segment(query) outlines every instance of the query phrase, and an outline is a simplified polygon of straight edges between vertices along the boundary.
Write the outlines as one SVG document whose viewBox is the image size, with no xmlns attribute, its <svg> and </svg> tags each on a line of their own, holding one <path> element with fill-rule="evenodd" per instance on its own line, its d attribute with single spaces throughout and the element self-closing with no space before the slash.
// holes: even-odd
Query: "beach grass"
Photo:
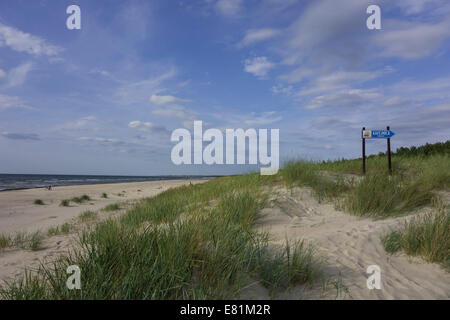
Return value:
<svg viewBox="0 0 450 320">
<path fill-rule="evenodd" d="M 0 234 L 0 249 L 9 247 L 11 244 L 11 237 L 9 235 L 5 234 Z"/>
<path fill-rule="evenodd" d="M 41 199 L 37 199 L 32 202 L 36 205 L 44 205 L 44 203 Z"/>
<path fill-rule="evenodd" d="M 108 198 L 108 197 L 107 193 L 102 193 L 101 198 L 106 198 L 104 199 Z"/>
<path fill-rule="evenodd" d="M 88 210 L 90 211 L 85 211 L 78 216 L 79 220 L 82 222 L 86 222 L 94 220 L 96 217 L 97 219 L 98 214 L 97 212 Z"/>
<path fill-rule="evenodd" d="M 109 212 L 110 211 L 115 211 L 120 209 L 120 205 L 117 203 L 113 203 L 115 204 L 110 204 L 103 208 L 102 210 L 105 211 Z"/>
<path fill-rule="evenodd" d="M 317 256 L 312 246 L 301 240 L 291 243 L 287 240 L 283 246 L 269 245 L 268 235 L 253 228 L 257 213 L 265 206 L 273 186 L 283 184 L 288 187 L 309 187 L 320 201 L 332 201 L 338 208 L 355 215 L 376 218 L 396 216 L 436 202 L 436 191 L 448 189 L 450 178 L 450 156 L 438 154 L 426 157 L 393 157 L 393 175 L 388 175 L 386 156 L 373 157 L 367 160 L 368 175 L 360 175 L 361 160 L 341 160 L 332 162 L 290 161 L 276 176 L 262 176 L 257 173 L 217 178 L 201 184 L 187 185 L 167 190 L 154 197 L 141 200 L 123 214 L 100 221 L 78 234 L 78 246 L 68 253 L 63 255 L 51 266 L 42 265 L 36 273 L 31 273 L 0 288 L 0 298 L 7 299 L 229 299 L 239 297 L 244 288 L 255 279 L 268 289 L 272 298 L 279 292 L 299 284 L 310 286 L 321 278 L 323 263 Z M 448 238 L 448 213 L 441 213 L 410 221 L 402 230 L 394 230 L 382 240 L 389 252 L 404 251 L 409 254 L 425 256 L 428 260 L 448 264 Z M 65 284 L 67 279 L 66 268 L 70 265 L 78 265 L 82 271 L 82 290 L 68 290 Z M 11 240 L 0 238 L 0 244 Z"/>
<path fill-rule="evenodd" d="M 47 231 L 47 235 L 50 236 L 65 234 L 67 234 L 72 230 L 72 226 L 68 223 L 66 222 L 60 226 L 50 227 Z"/>
<path fill-rule="evenodd" d="M 444 190 L 450 187 L 450 155 L 434 155 L 426 157 L 393 157 L 393 175 L 389 175 L 387 171 L 386 157 L 382 156 L 369 159 L 367 172 L 366 176 L 361 176 L 361 160 L 342 160 L 334 162 L 320 162 L 294 161 L 286 164 L 280 174 L 288 186 L 308 186 L 313 190 L 319 201 L 324 199 L 335 202 L 338 208 L 355 215 L 379 218 L 400 215 L 420 207 L 431 204 L 437 190 Z"/>
<path fill-rule="evenodd" d="M 34 251 L 40 249 L 41 245 L 44 238 L 43 234 L 39 231 L 31 233 L 22 232 L 18 232 L 12 235 L 2 234 L 0 236 L 0 248 L 14 247 L 22 249 Z"/>
<path fill-rule="evenodd" d="M 60 206 L 64 207 L 68 207 L 70 203 L 70 200 L 64 199 L 66 200 L 62 200 L 60 203 Z"/>
<path fill-rule="evenodd" d="M 414 217 L 411 221 L 404 223 L 403 227 L 396 230 L 392 230 L 387 234 L 383 235 L 381 240 L 387 252 L 394 253 L 402 251 L 409 255 L 422 257 L 427 261 L 441 264 L 445 268 L 450 271 L 450 211 L 448 207 L 441 203 L 435 206 L 433 211 L 421 216 Z"/>
<path fill-rule="evenodd" d="M 267 196 L 262 187 L 273 183 L 274 178 L 253 174 L 241 176 L 220 178 L 203 184 L 180 187 L 168 190 L 152 198 L 143 200 L 119 218 L 110 218 L 95 225 L 92 230 L 85 230 L 79 234 L 80 247 L 63 256 L 52 266 L 42 266 L 36 274 L 26 276 L 18 281 L 9 283 L 0 290 L 0 297 L 10 299 L 201 299 L 223 299 L 236 297 L 247 284 L 249 277 L 256 277 L 274 292 L 282 286 L 314 281 L 320 267 L 315 261 L 313 253 L 304 243 L 288 244 L 283 254 L 274 254 L 268 243 L 267 235 L 255 231 L 252 226 L 257 213 L 265 204 Z M 67 290 L 65 283 L 67 279 L 66 267 L 75 264 L 82 270 L 82 290 Z M 266 275 L 275 260 L 282 263 L 274 270 L 281 275 L 271 278 Z"/>
<path fill-rule="evenodd" d="M 92 199 L 87 195 L 86 194 L 78 197 L 74 197 L 69 201 L 76 203 L 76 204 L 80 204 L 86 201 L 88 201 Z"/>
<path fill-rule="evenodd" d="M 303 241 L 296 241 L 291 245 L 288 239 L 286 239 L 285 247 L 280 249 L 276 250 L 264 258 L 261 262 L 261 268 L 260 275 L 262 279 L 262 284 L 267 287 L 273 299 L 278 291 L 285 290 L 297 284 L 309 285 L 313 284 L 322 277 L 322 261 L 316 257 L 313 245 L 308 245 Z"/>
</svg>

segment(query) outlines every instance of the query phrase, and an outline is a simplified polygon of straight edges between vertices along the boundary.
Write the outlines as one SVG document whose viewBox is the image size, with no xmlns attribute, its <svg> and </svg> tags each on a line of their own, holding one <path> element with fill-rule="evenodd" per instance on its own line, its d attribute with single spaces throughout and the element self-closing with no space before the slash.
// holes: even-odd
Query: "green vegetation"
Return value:
<svg viewBox="0 0 450 320">
<path fill-rule="evenodd" d="M 290 186 L 299 185 L 311 187 L 319 200 L 326 199 L 330 201 L 335 201 L 337 207 L 352 214 L 380 218 L 401 214 L 425 205 L 429 205 L 434 197 L 434 191 L 448 188 L 450 184 L 450 155 L 434 155 L 425 158 L 399 157 L 393 157 L 393 165 L 394 173 L 391 177 L 387 173 L 387 164 L 386 157 L 380 156 L 367 161 L 368 169 L 368 174 L 364 177 L 354 174 L 361 171 L 361 160 L 343 160 L 332 162 L 324 162 L 318 163 L 301 161 L 288 163 L 280 173 L 286 183 Z"/>
<path fill-rule="evenodd" d="M 403 228 L 392 231 L 382 237 L 382 242 L 387 252 L 394 253 L 400 251 L 404 251 L 407 255 L 420 256 L 430 262 L 440 263 L 450 271 L 450 211 L 443 204 L 439 204 L 435 210 L 421 217 L 415 217 L 410 221 L 405 223 Z"/>
<path fill-rule="evenodd" d="M 63 225 L 49 228 L 46 235 L 51 236 L 64 234 L 68 234 L 71 230 L 72 228 L 70 224 L 68 223 L 64 223 Z"/>
<path fill-rule="evenodd" d="M 38 199 L 36 199 L 35 201 L 34 199 L 34 204 L 37 205 L 44 205 L 44 202 L 42 200 Z"/>
<path fill-rule="evenodd" d="M 265 286 L 274 298 L 280 290 L 285 290 L 299 284 L 308 287 L 320 279 L 322 262 L 316 258 L 313 247 L 302 241 L 275 247 L 269 243 L 267 234 L 256 231 L 253 227 L 257 212 L 265 206 L 268 194 L 274 185 L 284 184 L 290 187 L 309 186 L 320 201 L 331 201 L 338 207 L 352 214 L 377 218 L 400 215 L 422 206 L 431 204 L 437 197 L 435 191 L 448 189 L 450 185 L 450 161 L 448 154 L 433 154 L 426 157 L 393 156 L 393 176 L 387 174 L 387 160 L 384 154 L 367 159 L 367 176 L 361 176 L 361 159 L 320 162 L 297 161 L 288 163 L 276 176 L 262 176 L 258 173 L 218 178 L 204 183 L 170 189 L 150 198 L 142 200 L 124 214 L 101 221 L 79 232 L 78 246 L 50 266 L 42 265 L 36 274 L 27 273 L 24 278 L 0 287 L 0 299 L 235 299 L 249 283 L 256 280 Z M 404 251 L 409 254 L 420 255 L 429 260 L 448 265 L 449 223 L 448 213 L 440 209 L 439 213 L 411 220 L 402 230 L 396 230 L 382 238 L 388 252 Z M 66 267 L 75 264 L 82 270 L 83 290 L 68 290 L 65 284 L 67 279 Z M 335 287 L 339 296 L 347 290 L 340 281 L 326 283 Z M 81 214 L 80 219 L 87 221 L 95 218 L 95 212 Z M 105 207 L 105 211 L 118 209 L 118 203 Z M 0 240 L 0 246 L 13 240 L 4 236 Z"/>
<path fill-rule="evenodd" d="M 98 212 L 90 211 L 86 211 L 79 215 L 79 218 L 81 222 L 85 222 L 90 221 L 96 218 L 98 214 L 96 213 Z"/>
<path fill-rule="evenodd" d="M 272 255 L 268 255 L 261 264 L 261 268 L 260 275 L 262 279 L 262 284 L 269 288 L 272 298 L 278 290 L 286 289 L 293 285 L 300 283 L 305 284 L 309 284 L 313 283 L 321 277 L 322 273 L 321 261 L 316 258 L 314 254 L 314 250 L 311 245 L 307 245 L 302 241 L 294 242 L 292 250 L 288 240 L 287 238 L 284 250 L 277 250 Z"/>
<path fill-rule="evenodd" d="M 42 233 L 38 231 L 30 234 L 23 232 L 18 232 L 14 235 L 10 235 L 0 234 L 0 248 L 13 247 L 21 248 L 22 249 L 26 249 L 34 251 L 39 249 L 42 243 L 43 237 Z"/>
<path fill-rule="evenodd" d="M 60 206 L 69 206 L 70 201 L 75 203 L 80 204 L 86 201 L 88 201 L 92 199 L 87 195 L 83 195 L 79 197 L 75 197 L 69 200 L 62 200 Z"/>
<path fill-rule="evenodd" d="M 75 203 L 80 204 L 83 202 L 83 201 L 81 197 L 75 197 L 70 200 L 71 201 Z"/>
<path fill-rule="evenodd" d="M 257 278 L 275 294 L 277 289 L 301 283 L 311 284 L 320 273 L 320 265 L 314 258 L 312 249 L 301 241 L 292 245 L 287 244 L 282 253 L 268 246 L 267 236 L 255 231 L 252 227 L 256 214 L 264 205 L 266 197 L 262 187 L 273 183 L 275 177 L 263 177 L 255 174 L 221 178 L 194 186 L 184 186 L 166 191 L 153 198 L 145 199 L 125 214 L 96 224 L 92 230 L 86 230 L 80 233 L 80 246 L 71 253 L 63 256 L 51 267 L 42 266 L 37 275 L 28 274 L 20 282 L 12 282 L 0 290 L 0 298 L 15 299 L 206 299 L 223 299 L 236 297 L 251 279 Z M 66 266 L 77 264 L 82 269 L 83 290 L 68 290 L 65 285 L 67 279 Z M 269 275 L 269 271 L 275 267 L 275 275 Z"/>
<path fill-rule="evenodd" d="M 0 234 L 0 249 L 4 248 L 9 247 L 11 243 L 11 239 L 10 236 L 4 234 Z"/>
<path fill-rule="evenodd" d="M 60 206 L 67 207 L 69 206 L 70 200 L 62 200 L 60 204 Z"/>
<path fill-rule="evenodd" d="M 102 193 L 101 198 L 106 198 L 104 199 L 108 198 L 108 195 L 106 193 Z"/>
<path fill-rule="evenodd" d="M 420 157 L 434 155 L 438 154 L 443 155 L 450 155 L 450 139 L 445 142 L 440 142 L 433 144 L 426 144 L 422 146 L 416 147 L 414 146 L 410 148 L 404 147 L 398 148 L 395 153 L 396 155 L 401 156 L 411 156 L 415 157 L 418 156 Z"/>
<path fill-rule="evenodd" d="M 106 207 L 101 210 L 105 211 L 115 211 L 120 209 L 120 208 L 119 204 L 115 203 L 114 204 L 110 204 L 106 206 Z"/>
</svg>

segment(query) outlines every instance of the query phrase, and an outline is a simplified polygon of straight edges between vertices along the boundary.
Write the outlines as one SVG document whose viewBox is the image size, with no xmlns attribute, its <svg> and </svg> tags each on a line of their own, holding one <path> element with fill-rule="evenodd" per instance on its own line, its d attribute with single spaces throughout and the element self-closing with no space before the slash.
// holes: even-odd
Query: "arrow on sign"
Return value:
<svg viewBox="0 0 450 320">
<path fill-rule="evenodd" d="M 368 138 L 390 138 L 394 136 L 395 134 L 393 131 L 389 130 L 364 130 L 362 133 L 362 137 L 367 139 Z"/>
</svg>

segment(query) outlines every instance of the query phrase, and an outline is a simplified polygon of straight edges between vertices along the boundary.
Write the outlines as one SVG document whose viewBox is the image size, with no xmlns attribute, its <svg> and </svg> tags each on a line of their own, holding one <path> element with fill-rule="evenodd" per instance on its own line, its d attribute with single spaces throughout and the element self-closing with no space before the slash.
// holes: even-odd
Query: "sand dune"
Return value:
<svg viewBox="0 0 450 320">
<path fill-rule="evenodd" d="M 308 188 L 297 188 L 290 190 L 280 187 L 273 190 L 267 207 L 259 213 L 255 227 L 269 232 L 271 245 L 283 244 L 287 237 L 290 241 L 303 239 L 314 244 L 320 257 L 324 259 L 325 278 L 343 283 L 344 293 L 338 298 L 369 299 L 450 299 L 450 274 L 438 265 L 427 263 L 418 258 L 412 258 L 403 254 L 393 255 L 386 253 L 380 239 L 380 235 L 401 224 L 415 215 L 425 213 L 426 209 L 407 216 L 378 220 L 357 217 L 336 210 L 332 204 L 318 202 Z M 152 182 L 66 187 L 59 187 L 51 192 L 41 189 L 14 191 L 0 193 L 0 232 L 46 230 L 46 228 L 60 224 L 76 217 L 85 210 L 96 210 L 116 201 L 131 200 L 151 196 L 169 188 L 189 183 L 188 181 L 160 181 Z M 50 261 L 69 249 L 74 243 L 74 234 L 49 237 L 44 240 L 41 251 L 30 251 L 15 249 L 0 250 L 0 280 L 22 275 L 24 267 L 37 267 L 41 261 Z M 278 294 L 277 299 L 335 299 L 337 291 L 331 287 L 324 289 L 323 283 L 309 290 L 299 286 Z M 381 290 L 369 290 L 366 285 L 368 275 L 365 271 L 369 265 L 378 265 L 381 269 Z M 270 299 L 268 291 L 256 281 L 243 292 L 240 298 L 251 299 Z M 86 194 L 94 199 L 86 204 L 64 208 L 58 207 L 60 200 Z M 42 199 L 48 205 L 42 206 L 33 205 L 33 199 Z M 99 198 L 102 192 L 108 193 L 109 199 Z M 118 193 L 124 191 L 125 197 L 118 197 Z M 192 181 L 198 183 L 203 181 Z"/>
<path fill-rule="evenodd" d="M 316 246 L 321 257 L 325 259 L 324 267 L 326 277 L 330 279 L 341 279 L 343 284 L 347 287 L 352 298 L 357 299 L 450 299 L 450 274 L 437 265 L 424 262 L 420 259 L 408 257 L 402 254 L 393 256 L 385 252 L 384 248 L 380 240 L 380 235 L 401 224 L 407 219 L 411 218 L 414 214 L 408 216 L 378 220 L 357 217 L 335 210 L 333 205 L 318 202 L 311 194 L 311 190 L 304 188 L 295 188 L 293 192 L 282 189 L 276 190 L 269 202 L 269 208 L 263 209 L 257 222 L 258 228 L 269 232 L 272 244 L 283 243 L 286 237 L 291 240 L 304 239 L 311 242 Z M 369 276 L 366 272 L 368 265 L 378 265 L 381 269 L 381 289 L 368 290 L 366 283 Z M 302 292 L 299 287 L 277 296 L 282 299 L 321 298 L 316 291 Z M 267 298 L 267 294 L 258 287 L 253 292 L 254 298 Z"/>
<path fill-rule="evenodd" d="M 0 233 L 11 233 L 21 231 L 31 232 L 39 230 L 45 230 L 52 226 L 61 224 L 87 210 L 97 210 L 102 208 L 109 204 L 115 203 L 119 201 L 130 200 L 153 196 L 167 189 L 190 183 L 188 180 L 166 180 L 164 181 L 158 181 L 127 183 L 106 184 L 67 186 L 62 186 L 54 187 L 51 191 L 41 188 L 22 190 L 16 190 L 0 192 Z M 69 207 L 59 207 L 61 200 L 80 196 L 84 194 L 89 195 L 93 201 L 88 201 L 82 204 L 77 204 L 71 203 Z M 41 199 L 46 205 L 36 205 L 32 203 L 37 199 Z M 106 193 L 108 196 L 107 200 L 101 197 L 102 193 Z M 193 184 L 207 180 L 192 180 Z"/>
<path fill-rule="evenodd" d="M 170 188 L 188 184 L 189 180 L 158 181 L 129 183 L 70 186 L 56 187 L 51 191 L 41 188 L 37 189 L 19 190 L 0 192 L 0 233 L 11 234 L 22 231 L 27 232 L 41 231 L 45 234 L 50 227 L 61 225 L 66 222 L 72 222 L 82 213 L 88 210 L 99 210 L 109 204 L 120 202 L 132 203 L 137 199 L 153 196 Z M 0 281 L 23 275 L 24 268 L 37 268 L 41 262 L 50 262 L 56 258 L 62 253 L 67 252 L 75 243 L 75 234 L 51 236 L 44 240 L 39 250 L 33 251 L 11 248 L 0 249 Z M 80 196 L 84 194 L 90 195 L 91 200 L 81 204 L 70 203 L 70 207 L 59 207 L 61 200 Z M 46 205 L 33 205 L 34 199 L 42 199 Z M 192 180 L 193 185 L 207 180 Z M 103 192 L 107 193 L 108 199 L 100 198 Z M 116 213 L 102 213 L 101 218 Z M 118 196 L 119 192 L 124 196 Z"/>
</svg>

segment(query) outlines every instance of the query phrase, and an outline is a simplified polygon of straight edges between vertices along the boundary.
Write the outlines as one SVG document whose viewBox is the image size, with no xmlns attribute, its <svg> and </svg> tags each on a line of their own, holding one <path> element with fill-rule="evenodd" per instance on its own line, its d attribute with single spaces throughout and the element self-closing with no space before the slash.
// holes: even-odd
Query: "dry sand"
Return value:
<svg viewBox="0 0 450 320">
<path fill-rule="evenodd" d="M 329 280 L 334 281 L 339 280 L 342 285 L 339 293 L 330 282 L 327 290 L 323 290 L 323 286 L 309 291 L 299 286 L 275 296 L 279 299 L 335 299 L 338 292 L 341 299 L 450 299 L 450 274 L 443 269 L 439 265 L 425 262 L 421 259 L 409 257 L 403 254 L 391 255 L 386 252 L 380 240 L 380 236 L 391 229 L 397 227 L 416 214 L 423 214 L 426 209 L 407 216 L 378 220 L 357 217 L 336 210 L 332 204 L 320 203 L 311 195 L 311 190 L 304 188 L 297 188 L 292 191 L 280 188 L 275 190 L 269 202 L 269 207 L 262 210 L 257 221 L 258 228 L 269 233 L 272 244 L 283 244 L 287 237 L 290 241 L 304 239 L 315 246 L 320 257 L 324 259 L 325 277 Z M 378 265 L 381 270 L 381 289 L 368 290 L 367 285 L 367 280 L 370 275 L 366 272 L 368 265 Z M 269 299 L 268 291 L 257 283 L 247 289 L 242 298 Z M 348 288 L 348 294 L 343 290 Z"/>
<path fill-rule="evenodd" d="M 401 224 L 416 214 L 422 214 L 425 210 L 407 216 L 378 220 L 357 217 L 336 210 L 332 204 L 318 203 L 308 188 L 295 188 L 292 192 L 280 187 L 273 190 L 268 206 L 259 213 L 256 225 L 258 229 L 268 231 L 272 245 L 283 245 L 287 237 L 290 241 L 303 239 L 314 244 L 320 257 L 324 259 L 324 275 L 328 282 L 326 288 L 322 282 L 310 290 L 299 286 L 278 294 L 275 299 L 333 299 L 337 298 L 350 299 L 450 299 L 450 274 L 438 265 L 424 262 L 420 259 L 409 257 L 403 254 L 393 255 L 386 253 L 380 239 L 380 235 Z M 155 195 L 169 188 L 189 183 L 188 181 L 158 181 L 152 182 L 63 187 L 58 187 L 51 191 L 40 189 L 0 192 L 0 232 L 5 232 L 45 230 L 52 226 L 59 225 L 76 217 L 84 211 L 100 209 L 109 204 L 127 200 L 132 200 Z M 74 242 L 75 234 L 51 236 L 43 241 L 42 250 L 34 251 L 15 249 L 0 250 L 0 280 L 22 275 L 24 267 L 37 267 L 40 261 L 49 261 L 71 248 Z M 381 269 L 381 290 L 369 290 L 366 285 L 368 275 L 365 271 L 369 265 L 378 265 Z M 268 291 L 256 282 L 247 288 L 240 297 L 244 299 L 270 299 Z M 82 195 L 87 194 L 93 199 L 85 204 L 61 208 L 59 204 L 61 200 Z M 33 204 L 34 199 L 42 199 L 47 205 L 39 206 Z M 102 192 L 107 192 L 109 199 L 100 198 Z M 124 190 L 125 197 L 116 196 Z"/>
<path fill-rule="evenodd" d="M 170 188 L 188 184 L 190 181 L 194 184 L 208 181 L 205 179 L 200 180 L 172 180 L 128 183 L 64 186 L 55 187 L 50 191 L 43 188 L 20 190 L 16 190 L 0 192 L 0 234 L 13 234 L 17 232 L 28 232 L 41 231 L 45 234 L 50 227 L 59 226 L 66 222 L 72 222 L 82 213 L 89 210 L 96 211 L 103 208 L 109 204 L 118 203 L 131 203 L 139 199 L 153 196 Z M 60 254 L 68 251 L 74 243 L 75 234 L 51 236 L 44 240 L 40 250 L 34 251 L 12 248 L 0 249 L 0 281 L 22 275 L 25 267 L 32 268 L 39 266 L 40 261 L 50 261 Z M 61 200 L 80 196 L 86 194 L 92 199 L 82 204 L 75 204 L 71 202 L 69 207 L 59 207 Z M 32 203 L 37 199 L 41 199 L 46 205 L 36 205 Z M 116 213 L 102 212 L 102 217 Z M 108 198 L 101 198 L 102 193 L 106 193 Z"/>
<path fill-rule="evenodd" d="M 130 200 L 153 196 L 165 190 L 182 185 L 189 184 L 189 180 L 167 180 L 163 181 L 158 181 L 127 183 L 106 184 L 67 186 L 54 187 L 51 191 L 42 188 L 6 191 L 0 192 L 0 233 L 12 233 L 20 231 L 32 232 L 39 230 L 45 230 L 52 226 L 59 225 L 87 210 L 97 210 L 102 208 L 109 204 L 115 203 L 119 201 Z M 71 202 L 69 207 L 60 207 L 61 200 L 81 196 L 85 194 L 92 199 L 79 205 Z M 41 199 L 46 205 L 36 205 L 32 202 L 37 199 Z M 107 193 L 108 199 L 101 198 L 102 193 Z M 207 180 L 192 180 L 192 183 L 202 182 Z M 119 192 L 122 196 L 118 196 Z"/>
</svg>

